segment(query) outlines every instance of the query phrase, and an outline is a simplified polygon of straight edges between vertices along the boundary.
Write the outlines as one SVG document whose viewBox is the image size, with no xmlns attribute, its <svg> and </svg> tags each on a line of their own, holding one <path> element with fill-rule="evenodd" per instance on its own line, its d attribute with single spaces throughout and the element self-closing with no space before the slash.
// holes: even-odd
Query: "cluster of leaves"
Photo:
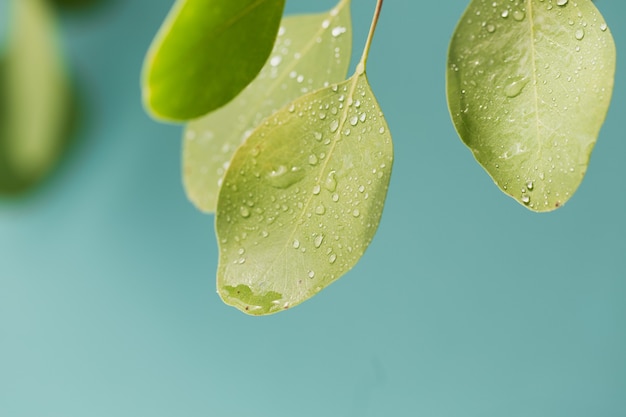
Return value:
<svg viewBox="0 0 626 417">
<path fill-rule="evenodd" d="M 365 73 L 366 60 L 382 0 L 379 5 L 363 56 L 354 75 L 346 79 L 351 53 L 350 0 L 341 0 L 333 9 L 325 13 L 286 17 L 281 22 L 284 0 L 243 0 L 232 2 L 213 0 L 189 0 L 176 3 L 148 53 L 144 75 L 144 101 L 155 117 L 171 121 L 188 121 L 184 137 L 184 181 L 189 197 L 200 210 L 216 214 L 216 231 L 219 244 L 218 291 L 225 302 L 253 315 L 267 314 L 293 307 L 320 291 L 354 266 L 371 241 L 379 223 L 390 178 L 393 153 L 389 129 L 370 88 Z"/>
<path fill-rule="evenodd" d="M 216 214 L 216 229 L 219 246 L 218 291 L 224 301 L 251 315 L 269 314 L 294 306 L 314 295 L 353 267 L 370 243 L 379 223 L 390 177 L 393 153 L 389 130 L 364 74 L 369 48 L 382 4 L 379 0 L 363 56 L 354 75 L 346 80 L 351 46 L 350 0 L 342 0 L 328 13 L 281 18 L 285 0 L 178 0 L 149 49 L 144 70 L 143 88 L 145 105 L 157 119 L 187 123 L 183 140 L 184 183 L 190 200 L 203 212 Z M 532 211 L 548 211 L 563 205 L 580 184 L 610 101 L 615 67 L 615 50 L 609 30 L 591 0 L 472 0 L 453 36 L 448 56 L 447 91 L 450 114 L 460 136 L 500 188 Z"/>
</svg>

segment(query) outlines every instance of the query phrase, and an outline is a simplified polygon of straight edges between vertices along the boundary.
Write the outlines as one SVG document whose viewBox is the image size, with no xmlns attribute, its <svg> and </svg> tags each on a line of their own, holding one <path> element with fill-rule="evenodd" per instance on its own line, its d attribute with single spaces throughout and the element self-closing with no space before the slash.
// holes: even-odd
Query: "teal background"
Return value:
<svg viewBox="0 0 626 417">
<path fill-rule="evenodd" d="M 444 86 L 446 50 L 451 33 L 468 2 L 393 0 L 386 1 L 368 65 L 369 79 L 384 110 L 394 138 L 396 158 L 388 200 L 378 234 L 360 263 L 347 275 L 311 300 L 285 313 L 263 318 L 249 317 L 222 303 L 215 292 L 214 275 L 217 259 L 212 216 L 200 215 L 185 198 L 180 176 L 180 127 L 155 123 L 142 111 L 139 78 L 143 55 L 172 2 L 168 0 L 127 0 L 106 2 L 92 12 L 63 14 L 61 32 L 70 67 L 81 91 L 84 117 L 76 147 L 49 181 L 25 199 L 0 201 L 0 417 L 272 416 L 585 417 L 626 417 L 626 193 L 624 116 L 626 112 L 625 27 L 626 3 L 619 0 L 597 1 L 617 42 L 618 66 L 613 101 L 584 182 L 570 202 L 554 213 L 535 215 L 500 192 L 457 137 L 446 109 Z M 354 0 L 354 60 L 360 56 L 375 0 Z M 287 12 L 320 11 L 333 6 L 333 0 L 288 1 Z M 0 26 L 6 26 L 6 0 L 0 0 Z"/>
</svg>

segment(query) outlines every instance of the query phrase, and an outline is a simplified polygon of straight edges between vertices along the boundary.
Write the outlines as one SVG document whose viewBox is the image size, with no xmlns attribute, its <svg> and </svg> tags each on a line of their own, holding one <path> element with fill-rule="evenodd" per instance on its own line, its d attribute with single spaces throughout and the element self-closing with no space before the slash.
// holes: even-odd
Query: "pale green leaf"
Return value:
<svg viewBox="0 0 626 417">
<path fill-rule="evenodd" d="M 381 217 L 392 168 L 393 152 L 389 130 L 364 73 L 360 71 L 347 81 L 316 91 L 298 99 L 268 118 L 252 134 L 236 152 L 225 176 L 218 200 L 216 227 L 220 249 L 217 284 L 219 293 L 225 302 L 249 314 L 259 315 L 277 312 L 296 305 L 309 298 L 350 270 L 360 258 L 373 238 Z"/>
<path fill-rule="evenodd" d="M 155 117 L 166 120 L 179 121 L 188 120 L 202 116 L 226 104 L 253 80 L 264 64 L 272 48 L 283 11 L 285 0 L 177 0 L 150 47 L 144 66 L 143 85 L 143 96 L 145 105 Z"/>
<path fill-rule="evenodd" d="M 237 97 L 227 105 L 205 117 L 189 123 L 185 131 L 183 154 L 183 177 L 187 194 L 192 202 L 201 210 L 207 212 L 215 212 L 220 184 L 227 166 L 235 150 L 262 120 L 289 102 L 306 93 L 346 78 L 351 54 L 351 20 L 348 0 L 342 0 L 337 7 L 326 13 L 288 17 L 284 18 L 273 50 L 268 61 L 256 79 Z"/>
<path fill-rule="evenodd" d="M 458 25 L 449 48 L 447 76 L 447 90 L 450 112 L 458 133 L 480 163 L 503 191 L 531 210 L 548 211 L 563 205 L 577 189 L 586 171 L 590 155 L 607 112 L 613 88 L 615 67 L 615 49 L 612 37 L 602 17 L 590 0 L 525 0 L 507 1 L 473 0 Z"/>
<path fill-rule="evenodd" d="M 0 64 L 0 191 L 6 193 L 16 193 L 24 190 L 44 177 L 56 163 L 67 141 L 68 123 L 71 102 L 68 82 L 58 42 L 55 21 L 55 17 L 47 2 L 40 0 L 16 0 L 11 3 L 12 17 L 7 48 Z"/>
</svg>

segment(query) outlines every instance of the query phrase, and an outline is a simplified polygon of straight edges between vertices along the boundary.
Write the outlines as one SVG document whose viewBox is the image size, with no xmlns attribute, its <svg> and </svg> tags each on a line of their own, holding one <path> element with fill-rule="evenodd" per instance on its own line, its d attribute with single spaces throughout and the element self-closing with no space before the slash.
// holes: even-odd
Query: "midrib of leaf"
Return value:
<svg viewBox="0 0 626 417">
<path fill-rule="evenodd" d="M 318 181 L 317 185 L 321 185 L 320 182 L 326 172 L 329 163 L 333 155 L 338 142 L 341 140 L 341 135 L 344 127 L 347 120 L 350 107 L 348 103 L 353 102 L 354 93 L 361 77 L 366 77 L 365 70 L 370 48 L 379 17 L 383 2 L 383 0 L 378 0 L 372 22 L 364 48 L 361 58 L 357 66 L 356 72 L 351 78 L 349 93 L 346 98 L 346 104 L 343 109 L 337 130 L 333 133 L 334 138 L 328 156 L 320 167 Z M 272 261 L 270 265 L 262 275 L 266 279 L 269 271 L 273 268 L 277 261 L 286 250 L 293 239 L 304 215 L 313 200 L 313 195 L 309 195 L 302 209 L 297 221 L 283 247 L 277 256 Z"/>
<path fill-rule="evenodd" d="M 541 122 L 539 115 L 539 95 L 538 91 L 539 87 L 539 83 L 537 77 L 536 50 L 536 26 L 534 23 L 534 11 L 532 3 L 533 0 L 527 0 L 528 20 L 530 38 L 530 42 L 532 73 L 532 80 L 535 105 L 535 123 L 536 139 L 538 146 L 538 150 L 537 152 L 538 156 L 542 154 L 543 144 L 540 138 L 539 126 Z"/>
<path fill-rule="evenodd" d="M 346 104 L 351 101 L 357 86 L 359 80 L 361 76 L 365 76 L 365 73 L 352 75 L 349 93 L 346 98 L 347 101 L 341 114 L 340 121 L 336 133 L 334 131 L 332 144 L 327 157 L 321 165 L 319 170 L 320 174 L 316 185 L 321 185 L 321 180 L 327 172 L 326 171 L 328 165 L 333 155 L 338 142 L 341 141 L 341 134 L 347 120 L 350 107 Z M 268 272 L 273 269 L 278 259 L 282 259 L 282 256 L 289 247 L 289 243 L 293 240 L 300 225 L 303 218 L 313 199 L 313 195 L 310 194 L 304 205 L 299 216 L 295 222 L 295 226 L 293 227 L 289 236 L 281 250 L 274 258 L 269 266 L 263 274 L 263 278 L 268 278 Z"/>
</svg>

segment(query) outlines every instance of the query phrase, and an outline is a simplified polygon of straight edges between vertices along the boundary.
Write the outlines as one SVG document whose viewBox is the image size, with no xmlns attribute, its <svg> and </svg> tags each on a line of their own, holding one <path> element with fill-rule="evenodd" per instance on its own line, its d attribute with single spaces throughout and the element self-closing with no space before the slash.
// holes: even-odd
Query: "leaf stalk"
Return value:
<svg viewBox="0 0 626 417">
<path fill-rule="evenodd" d="M 376 8 L 370 28 L 367 40 L 366 41 L 363 53 L 359 64 L 363 66 L 363 70 L 365 70 L 370 48 L 381 12 L 384 0 L 377 0 Z"/>
</svg>

